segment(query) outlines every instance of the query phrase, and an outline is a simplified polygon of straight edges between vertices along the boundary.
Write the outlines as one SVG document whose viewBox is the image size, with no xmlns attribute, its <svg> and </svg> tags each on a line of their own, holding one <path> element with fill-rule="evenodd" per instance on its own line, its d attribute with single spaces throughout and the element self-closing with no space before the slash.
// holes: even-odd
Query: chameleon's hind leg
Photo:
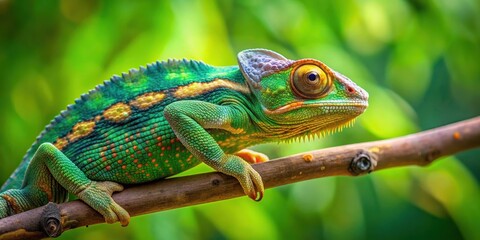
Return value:
<svg viewBox="0 0 480 240">
<path fill-rule="evenodd" d="M 9 204 L 15 213 L 27 210 L 31 208 L 43 205 L 56 196 L 59 189 L 65 189 L 78 197 L 105 217 L 106 222 L 111 223 L 118 221 L 123 225 L 128 225 L 130 217 L 128 213 L 111 199 L 111 194 L 116 191 L 122 191 L 123 187 L 119 184 L 112 182 L 98 182 L 88 179 L 82 171 L 56 147 L 49 143 L 44 143 L 39 147 L 27 169 L 22 189 L 16 190 L 9 190 L 0 194 Z"/>
<path fill-rule="evenodd" d="M 36 166 L 27 170 L 23 183 L 24 184 L 17 189 L 9 189 L 0 193 L 0 219 L 12 215 L 32 209 L 46 204 L 50 202 L 62 203 L 68 200 L 68 194 L 65 188 L 60 185 L 50 173 L 46 165 L 44 164 L 39 164 L 40 160 L 38 158 L 34 158 L 30 163 Z"/>
</svg>

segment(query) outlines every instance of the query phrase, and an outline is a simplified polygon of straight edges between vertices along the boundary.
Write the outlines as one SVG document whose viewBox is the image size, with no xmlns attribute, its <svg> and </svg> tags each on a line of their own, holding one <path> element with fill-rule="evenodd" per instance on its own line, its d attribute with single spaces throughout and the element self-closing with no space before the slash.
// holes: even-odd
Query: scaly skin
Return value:
<svg viewBox="0 0 480 240">
<path fill-rule="evenodd" d="M 249 164 L 268 160 L 265 155 L 244 149 L 249 146 L 265 142 L 289 140 L 307 135 L 317 134 L 347 125 L 367 108 L 368 94 L 348 79 L 317 60 L 309 59 L 293 61 L 269 50 L 255 49 L 240 52 L 238 56 L 239 66 L 215 67 L 194 61 L 176 61 L 158 62 L 120 76 L 115 76 L 87 94 L 83 95 L 52 121 L 40 135 L 25 156 L 19 167 L 0 189 L 0 218 L 43 205 L 50 201 L 63 202 L 67 200 L 67 192 L 73 193 L 104 216 L 107 223 L 120 221 L 122 225 L 127 225 L 131 216 L 111 199 L 111 193 L 123 190 L 122 184 L 142 183 L 174 175 L 203 162 L 219 171 L 237 178 L 248 196 L 259 201 L 263 196 L 263 184 L 260 176 Z"/>
</svg>

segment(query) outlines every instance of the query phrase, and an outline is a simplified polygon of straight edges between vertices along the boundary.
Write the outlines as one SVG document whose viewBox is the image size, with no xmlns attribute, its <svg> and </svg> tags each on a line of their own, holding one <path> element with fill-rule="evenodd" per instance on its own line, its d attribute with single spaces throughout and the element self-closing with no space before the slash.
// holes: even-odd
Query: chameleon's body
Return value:
<svg viewBox="0 0 480 240">
<path fill-rule="evenodd" d="M 319 133 L 344 126 L 364 111 L 367 105 L 368 94 L 345 77 L 330 69 L 319 61 L 308 59 L 292 61 L 268 50 L 257 49 L 239 52 L 239 66 L 215 67 L 194 61 L 178 61 L 158 62 L 111 79 L 83 96 L 53 120 L 40 135 L 25 156 L 19 167 L 0 189 L 0 218 L 43 205 L 49 201 L 62 202 L 67 200 L 67 191 L 76 195 L 103 215 L 107 222 L 119 221 L 124 225 L 128 224 L 129 214 L 110 198 L 111 192 L 123 190 L 121 184 L 141 183 L 171 176 L 204 162 L 217 170 L 235 177 L 239 180 L 247 195 L 254 199 L 263 197 L 263 185 L 260 177 L 246 161 L 251 163 L 265 161 L 265 155 L 241 149 L 260 143 L 285 140 Z"/>
</svg>

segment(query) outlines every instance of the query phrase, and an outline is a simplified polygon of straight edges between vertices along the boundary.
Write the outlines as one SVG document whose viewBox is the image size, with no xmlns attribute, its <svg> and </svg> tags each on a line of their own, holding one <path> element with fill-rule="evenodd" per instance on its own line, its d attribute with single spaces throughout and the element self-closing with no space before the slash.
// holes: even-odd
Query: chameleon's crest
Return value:
<svg viewBox="0 0 480 240">
<path fill-rule="evenodd" d="M 147 70 L 160 71 L 174 72 L 176 71 L 180 68 L 188 69 L 190 71 L 199 71 L 201 72 L 207 70 L 211 68 L 211 66 L 204 63 L 204 62 L 193 60 L 182 59 L 182 60 L 173 59 L 169 59 L 166 61 L 158 61 L 152 64 L 147 65 Z"/>
<path fill-rule="evenodd" d="M 288 68 L 294 61 L 288 59 L 277 53 L 269 50 L 263 49 L 253 49 L 249 50 L 244 50 L 237 55 L 240 68 L 245 77 L 252 86 L 259 88 L 260 86 L 258 83 L 262 78 L 284 69 Z"/>
</svg>

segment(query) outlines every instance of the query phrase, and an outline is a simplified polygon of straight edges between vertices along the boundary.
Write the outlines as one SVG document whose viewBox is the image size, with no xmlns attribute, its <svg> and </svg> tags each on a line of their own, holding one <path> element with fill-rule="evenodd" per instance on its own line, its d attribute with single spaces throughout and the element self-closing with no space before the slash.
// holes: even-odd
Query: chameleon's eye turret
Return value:
<svg viewBox="0 0 480 240">
<path fill-rule="evenodd" d="M 302 65 L 297 66 L 292 72 L 291 78 L 291 86 L 295 94 L 300 97 L 311 99 L 316 99 L 324 96 L 329 93 L 332 88 L 332 80 L 330 75 L 320 67 L 314 64 L 307 63 Z"/>
</svg>

